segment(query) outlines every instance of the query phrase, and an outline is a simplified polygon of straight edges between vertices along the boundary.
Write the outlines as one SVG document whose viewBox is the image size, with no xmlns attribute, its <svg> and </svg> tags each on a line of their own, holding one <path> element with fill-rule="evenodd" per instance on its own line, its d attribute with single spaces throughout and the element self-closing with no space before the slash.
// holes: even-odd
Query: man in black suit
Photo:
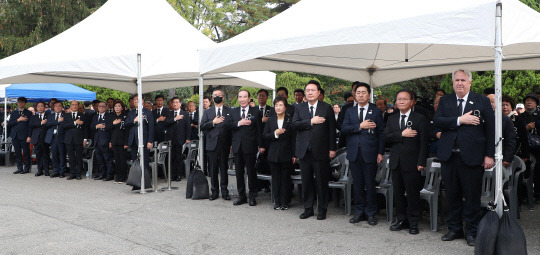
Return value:
<svg viewBox="0 0 540 255">
<path fill-rule="evenodd" d="M 172 154 L 172 164 L 171 175 L 172 181 L 180 181 L 182 176 L 185 175 L 185 167 L 183 159 L 182 149 L 184 144 L 190 142 L 191 136 L 191 121 L 188 112 L 181 110 L 181 100 L 177 97 L 173 97 L 173 110 L 169 112 L 169 115 L 165 121 L 168 125 L 166 139 L 172 141 L 172 146 L 171 150 Z"/>
<path fill-rule="evenodd" d="M 44 174 L 45 176 L 49 176 L 49 147 L 45 142 L 46 130 L 47 132 L 46 124 L 47 120 L 45 114 L 45 104 L 40 101 L 36 107 L 36 114 L 31 116 L 29 123 L 30 130 L 31 130 L 28 142 L 32 144 L 35 152 L 38 170 L 35 176 L 40 176 Z"/>
<path fill-rule="evenodd" d="M 357 104 L 356 99 L 353 100 L 353 101 L 353 102 L 343 105 L 338 115 L 337 124 L 337 128 L 340 132 L 345 116 L 345 115 L 348 109 L 356 106 Z M 340 133 L 338 148 L 340 148 L 345 147 L 346 143 L 346 137 L 341 131 Z M 353 98 L 355 98 L 356 91 L 356 88 L 361 84 L 363 84 L 368 85 L 365 83 L 357 81 L 356 81 L 352 83 L 351 88 L 352 88 L 351 93 L 353 96 Z"/>
<path fill-rule="evenodd" d="M 300 104 L 296 106 L 292 126 L 297 132 L 295 154 L 299 158 L 301 171 L 303 201 L 304 205 L 304 212 L 300 215 L 300 219 L 305 219 L 314 215 L 313 207 L 315 200 L 315 193 L 317 194 L 318 214 L 317 219 L 322 220 L 326 219 L 329 189 L 328 184 L 330 176 L 330 159 L 335 156 L 336 146 L 336 124 L 332 106 L 322 101 L 318 101 L 321 87 L 318 81 L 310 80 L 305 87 L 306 96 L 308 101 Z"/>
<path fill-rule="evenodd" d="M 371 92 L 371 88 L 368 84 L 360 83 L 357 87 L 354 95 L 358 106 L 349 108 L 346 112 L 341 131 L 346 138 L 347 157 L 351 173 L 353 178 L 354 196 L 354 215 L 349 222 L 354 224 L 359 222 L 366 216 L 369 225 L 376 225 L 377 221 L 375 217 L 377 210 L 375 182 L 375 177 L 377 169 L 377 164 L 382 161 L 384 152 L 384 123 L 381 111 L 375 104 L 369 103 Z"/>
<path fill-rule="evenodd" d="M 65 114 L 63 123 L 62 123 L 65 134 L 64 138 L 64 142 L 68 151 L 70 171 L 70 176 L 66 179 L 70 180 L 74 179 L 81 180 L 81 176 L 83 167 L 83 163 L 82 159 L 83 148 L 86 143 L 85 137 L 87 137 L 87 125 L 84 120 L 85 116 L 78 111 L 79 105 L 77 101 L 73 99 L 70 106 L 71 113 Z"/>
<path fill-rule="evenodd" d="M 209 158 L 209 171 L 211 179 L 211 193 L 210 200 L 216 200 L 219 196 L 219 187 L 221 190 L 222 198 L 226 200 L 230 200 L 228 188 L 228 163 L 227 165 L 231 141 L 231 136 L 230 131 L 226 128 L 225 124 L 231 116 L 230 115 L 230 108 L 223 105 L 223 93 L 219 90 L 213 90 L 212 97 L 214 102 L 214 106 L 205 111 L 201 120 L 201 131 L 206 132 L 204 137 L 206 150 Z"/>
<path fill-rule="evenodd" d="M 62 103 L 58 101 L 54 103 L 53 108 L 54 111 L 47 115 L 47 120 L 46 124 L 47 130 L 45 141 L 49 146 L 52 154 L 53 172 L 51 178 L 59 177 L 64 178 L 65 171 L 66 167 L 66 154 L 64 140 L 64 132 L 62 124 L 64 120 L 64 116 Z"/>
<path fill-rule="evenodd" d="M 8 123 L 8 128 L 11 128 L 10 136 L 15 150 L 14 152 L 18 170 L 13 173 L 16 174 L 22 174 L 29 173 L 31 168 L 31 155 L 29 147 L 27 140 L 29 129 L 29 120 L 33 113 L 24 107 L 26 107 L 27 99 L 24 97 L 19 97 L 17 101 L 18 109 L 11 112 L 11 114 Z M 24 165 L 24 170 L 23 167 L 23 159 L 22 157 L 23 153 L 25 158 Z"/>
<path fill-rule="evenodd" d="M 197 111 L 197 107 L 194 101 L 189 101 L 187 106 L 189 117 L 191 124 L 191 140 L 199 140 L 198 130 L 199 120 L 199 112 Z"/>
<path fill-rule="evenodd" d="M 466 236 L 467 244 L 474 247 L 478 224 L 481 218 L 481 192 L 484 169 L 492 168 L 494 164 L 495 144 L 494 145 L 495 127 L 494 113 L 489 100 L 485 97 L 470 91 L 472 77 L 470 72 L 463 70 L 456 70 L 452 76 L 454 93 L 442 97 L 434 118 L 434 126 L 442 130 L 437 156 L 442 162 L 442 178 L 445 185 L 449 211 L 447 212 L 446 223 L 450 232 L 441 237 L 442 241 L 450 241 Z M 463 232 L 463 219 L 467 223 Z"/>
<path fill-rule="evenodd" d="M 296 89 L 295 89 L 293 93 L 295 101 L 292 105 L 296 107 L 298 105 L 304 102 L 305 92 L 303 89 L 298 88 Z"/>
<path fill-rule="evenodd" d="M 124 147 L 126 149 L 131 147 L 131 160 L 137 160 L 138 146 L 138 127 L 139 123 L 138 110 L 138 96 L 136 95 L 132 97 L 135 108 L 130 111 L 127 116 L 125 124 L 125 128 L 129 130 L 128 136 L 127 143 Z M 143 124 L 143 142 L 144 148 L 143 153 L 144 159 L 145 169 L 150 169 L 149 162 L 149 150 L 152 148 L 154 140 L 154 118 L 151 111 L 143 107 L 143 120 L 141 121 Z"/>
<path fill-rule="evenodd" d="M 257 152 L 264 153 L 265 150 L 262 143 L 261 115 L 259 110 L 249 106 L 250 94 L 247 90 L 241 90 L 238 94 L 238 100 L 240 107 L 232 109 L 230 115 L 232 117 L 227 120 L 227 127 L 232 131 L 232 149 L 234 156 L 237 184 L 239 194 L 239 198 L 232 204 L 236 205 L 240 205 L 248 202 L 246 195 L 245 179 L 244 172 L 247 167 L 247 172 L 249 188 L 249 205 L 254 206 L 257 204 L 255 198 L 257 194 L 257 175 L 255 167 L 256 163 L 256 156 Z"/>
<path fill-rule="evenodd" d="M 261 129 L 264 130 L 265 125 L 268 121 L 268 117 L 273 113 L 275 114 L 274 108 L 266 104 L 269 96 L 268 90 L 264 89 L 260 89 L 257 93 L 257 100 L 258 104 L 257 108 L 260 112 L 262 120 L 262 124 Z M 261 174 L 269 175 L 271 174 L 268 163 L 267 158 L 267 153 L 263 153 L 258 156 L 257 172 Z M 258 180 L 258 187 L 266 192 L 270 192 L 270 181 Z M 263 146 L 266 152 L 268 149 L 268 142 L 263 138 Z"/>
<path fill-rule="evenodd" d="M 109 144 L 111 136 L 111 131 L 113 127 L 113 123 L 114 115 L 107 113 L 107 105 L 104 101 L 98 104 L 98 113 L 94 116 L 90 126 L 94 133 L 94 140 L 93 140 L 95 149 L 94 154 L 97 160 L 97 168 L 99 171 L 100 175 L 93 179 L 98 180 L 108 181 L 113 180 L 114 176 L 114 172 L 112 160 L 113 160 L 109 147 Z"/>
<path fill-rule="evenodd" d="M 108 98 L 107 100 L 106 109 L 107 107 L 106 112 L 108 114 L 113 114 L 114 112 L 114 105 L 115 99 L 113 98 Z"/>
<path fill-rule="evenodd" d="M 161 95 L 157 95 L 155 98 L 155 102 L 157 106 L 156 110 L 151 111 L 154 117 L 155 129 L 155 134 L 154 136 L 155 140 L 159 143 L 164 141 L 167 130 L 165 121 L 167 117 L 168 115 L 169 117 L 169 109 L 166 107 L 164 107 L 164 97 Z"/>
<path fill-rule="evenodd" d="M 423 179 L 420 173 L 426 165 L 426 161 L 428 150 L 428 132 L 426 131 L 427 123 L 426 117 L 417 112 L 412 112 L 413 102 L 413 95 L 411 91 L 407 90 L 402 90 L 397 93 L 396 100 L 396 104 L 400 114 L 394 114 L 388 118 L 384 134 L 386 144 L 391 148 L 390 161 L 389 166 L 392 171 L 392 175 L 393 195 L 396 207 L 397 222 L 390 227 L 390 231 L 397 231 L 408 228 L 410 234 L 419 234 L 418 224 L 422 211 L 422 206 L 420 198 L 420 191 L 423 186 Z"/>
</svg>

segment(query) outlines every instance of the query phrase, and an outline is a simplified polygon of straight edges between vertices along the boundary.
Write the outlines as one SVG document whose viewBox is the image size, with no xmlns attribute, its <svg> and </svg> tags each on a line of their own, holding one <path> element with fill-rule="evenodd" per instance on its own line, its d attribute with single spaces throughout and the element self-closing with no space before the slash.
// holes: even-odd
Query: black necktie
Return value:
<svg viewBox="0 0 540 255">
<path fill-rule="evenodd" d="M 242 119 L 245 119 L 245 109 L 242 109 Z"/>
<path fill-rule="evenodd" d="M 221 108 L 218 108 L 218 111 L 217 116 L 219 117 L 223 116 L 221 114 Z"/>
<path fill-rule="evenodd" d="M 76 113 L 74 113 L 72 114 L 74 121 L 76 118 Z"/>
<path fill-rule="evenodd" d="M 359 118 L 360 122 L 363 122 L 364 118 L 363 111 L 364 113 L 364 108 L 360 108 Z"/>
<path fill-rule="evenodd" d="M 193 113 L 190 113 L 190 119 L 193 120 Z"/>
<path fill-rule="evenodd" d="M 405 118 L 408 116 L 406 115 L 401 115 L 401 124 L 400 122 L 401 127 L 401 131 L 405 130 Z"/>
<path fill-rule="evenodd" d="M 460 117 L 463 113 L 463 103 L 464 99 L 458 99 L 459 103 L 458 108 L 458 114 Z"/>
<path fill-rule="evenodd" d="M 56 115 L 55 118 L 56 122 L 58 119 L 58 113 L 54 114 Z"/>
<path fill-rule="evenodd" d="M 314 106 L 310 106 L 310 115 L 312 119 L 314 116 Z"/>
<path fill-rule="evenodd" d="M 160 116 L 161 116 L 161 109 L 157 109 L 157 115 Z"/>
<path fill-rule="evenodd" d="M 175 118 L 178 114 L 175 110 L 174 115 Z"/>
</svg>

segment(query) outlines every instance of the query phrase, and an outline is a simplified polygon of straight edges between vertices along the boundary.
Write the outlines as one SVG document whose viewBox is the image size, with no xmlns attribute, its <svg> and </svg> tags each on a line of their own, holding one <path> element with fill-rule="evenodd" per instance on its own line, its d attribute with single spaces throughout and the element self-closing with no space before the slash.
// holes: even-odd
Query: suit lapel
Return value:
<svg viewBox="0 0 540 255">
<path fill-rule="evenodd" d="M 317 106 L 315 113 L 315 117 L 316 116 L 326 117 L 324 115 L 324 108 L 323 110 L 324 104 L 323 106 L 322 101 L 318 101 Z M 309 113 L 309 108 L 308 111 Z"/>
<path fill-rule="evenodd" d="M 450 98 L 450 103 L 451 111 L 454 115 L 455 116 L 459 116 L 461 115 L 458 110 L 457 105 L 457 95 L 454 93 L 447 96 L 451 97 Z"/>
<path fill-rule="evenodd" d="M 468 98 L 467 97 L 467 102 L 464 101 L 464 109 L 463 113 L 466 113 L 470 111 L 474 108 L 474 103 L 476 99 L 475 94 L 472 93 L 474 92 L 470 92 Z"/>
</svg>

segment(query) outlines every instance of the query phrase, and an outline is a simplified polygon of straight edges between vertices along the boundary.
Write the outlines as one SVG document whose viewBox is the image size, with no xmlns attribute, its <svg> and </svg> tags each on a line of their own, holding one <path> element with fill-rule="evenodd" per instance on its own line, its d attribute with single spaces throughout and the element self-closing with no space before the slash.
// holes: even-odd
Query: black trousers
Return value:
<svg viewBox="0 0 540 255">
<path fill-rule="evenodd" d="M 12 140 L 12 142 L 15 150 L 14 154 L 17 164 L 17 169 L 19 170 L 23 170 L 23 153 L 25 158 L 24 161 L 24 171 L 25 171 L 29 172 L 31 168 L 31 155 L 29 146 L 29 142 L 28 144 L 25 139 L 20 140 L 16 138 Z"/>
<path fill-rule="evenodd" d="M 97 165 L 99 170 L 100 176 L 104 178 L 108 178 L 112 179 L 114 175 L 113 167 L 112 156 L 109 149 L 108 143 L 106 144 L 96 144 L 95 151 L 95 155 L 98 165 Z"/>
<path fill-rule="evenodd" d="M 65 174 L 66 166 L 66 156 L 65 147 L 64 143 L 62 143 L 58 142 L 58 139 L 56 135 L 55 135 L 50 145 L 50 149 L 52 154 L 53 172 L 53 174 L 59 174 L 63 175 Z"/>
<path fill-rule="evenodd" d="M 274 198 L 274 206 L 283 206 L 288 204 L 290 199 L 290 191 L 291 177 L 290 173 L 292 166 L 292 162 L 272 162 L 268 161 L 270 167 L 272 179 L 272 194 Z"/>
<path fill-rule="evenodd" d="M 38 171 L 39 173 L 43 173 L 47 175 L 49 175 L 49 161 L 50 157 L 49 150 L 49 146 L 43 141 L 44 142 L 39 142 L 33 146 L 36 156 L 37 165 Z"/>
<path fill-rule="evenodd" d="M 127 154 L 125 150 L 122 145 L 113 145 L 112 149 L 114 157 L 115 163 L 115 181 L 120 182 L 125 182 L 127 179 L 127 166 L 126 162 Z"/>
<path fill-rule="evenodd" d="M 245 176 L 245 167 L 247 170 L 248 181 L 249 189 L 249 198 L 255 198 L 257 194 L 258 186 L 256 168 L 255 169 L 256 161 L 256 153 L 243 153 L 240 148 L 239 152 L 234 154 L 237 184 L 239 196 L 242 199 L 246 198 L 246 193 Z"/>
<path fill-rule="evenodd" d="M 70 169 L 70 175 L 74 177 L 81 177 L 81 175 L 83 167 L 83 160 L 82 162 L 83 154 L 82 156 L 83 149 L 83 145 L 81 144 L 66 144 L 66 148 L 68 152 Z"/>
<path fill-rule="evenodd" d="M 469 236 L 476 236 L 478 224 L 481 218 L 481 200 L 482 180 L 485 169 L 481 166 L 469 166 L 464 163 L 459 153 L 453 153 L 448 161 L 441 163 L 442 173 L 442 177 L 445 187 L 445 191 L 448 203 L 448 210 L 446 218 L 446 223 L 450 232 L 461 232 L 463 229 L 463 221 L 466 221 L 465 234 Z"/>
<path fill-rule="evenodd" d="M 313 157 L 311 151 L 307 151 L 304 158 L 300 159 L 300 163 L 302 186 L 302 190 L 304 206 L 305 209 L 312 209 L 315 201 L 315 193 L 317 197 L 318 210 L 326 210 L 328 206 L 329 194 L 329 188 L 328 184 L 330 177 L 330 163 L 329 159 L 321 160 Z"/>
<path fill-rule="evenodd" d="M 172 146 L 171 150 L 172 154 L 172 165 L 171 174 L 172 178 L 180 177 L 185 176 L 185 167 L 182 148 L 183 148 L 183 144 L 177 144 L 173 143 Z"/>
<path fill-rule="evenodd" d="M 423 187 L 423 183 L 421 173 L 417 168 L 411 169 L 404 169 L 399 165 L 392 173 L 393 197 L 398 221 L 408 220 L 411 225 L 417 225 L 422 213 L 422 207 L 420 197 L 420 192 Z M 405 198 L 405 191 L 407 195 Z"/>
<path fill-rule="evenodd" d="M 375 177 L 377 169 L 377 162 L 368 163 L 363 160 L 360 149 L 359 149 L 356 161 L 350 162 L 349 166 L 353 179 L 354 205 L 354 214 L 359 215 L 365 214 L 367 216 L 374 216 L 377 211 L 376 190 Z"/>
<path fill-rule="evenodd" d="M 211 191 L 213 195 L 219 195 L 219 189 L 221 189 L 222 196 L 228 194 L 228 162 L 229 148 L 222 148 L 225 146 L 220 146 L 219 141 L 215 151 L 207 151 L 208 156 L 209 160 L 209 172 L 211 180 Z"/>
</svg>

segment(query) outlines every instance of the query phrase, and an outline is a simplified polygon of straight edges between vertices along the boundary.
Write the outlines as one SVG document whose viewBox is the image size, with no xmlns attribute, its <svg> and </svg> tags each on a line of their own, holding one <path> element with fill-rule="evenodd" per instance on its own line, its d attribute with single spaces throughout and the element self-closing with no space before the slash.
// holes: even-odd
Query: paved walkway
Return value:
<svg viewBox="0 0 540 255">
<path fill-rule="evenodd" d="M 270 203 L 270 194 L 260 193 L 258 199 L 259 205 L 252 207 L 245 205 L 234 207 L 231 202 L 220 199 L 213 201 L 197 201 L 185 199 L 185 180 L 173 184 L 181 189 L 175 191 L 141 194 L 131 192 L 129 186 L 84 179 L 80 181 L 43 177 L 34 177 L 34 174 L 13 175 L 14 167 L 0 167 L 0 254 L 416 254 L 472 254 L 474 249 L 466 245 L 463 239 L 451 242 L 441 242 L 440 238 L 444 231 L 434 232 L 429 231 L 429 221 L 426 217 L 420 224 L 420 235 L 411 236 L 405 231 L 391 232 L 383 214 L 378 216 L 379 224 L 373 227 L 364 222 L 355 225 L 348 223 L 349 217 L 343 214 L 343 208 L 330 207 L 327 220 L 319 221 L 314 217 L 304 220 L 297 218 L 303 209 L 299 206 L 296 198 L 288 211 L 274 211 Z M 540 205 L 535 212 L 524 210 L 521 222 L 527 236 L 529 254 L 540 254 Z"/>
</svg>

